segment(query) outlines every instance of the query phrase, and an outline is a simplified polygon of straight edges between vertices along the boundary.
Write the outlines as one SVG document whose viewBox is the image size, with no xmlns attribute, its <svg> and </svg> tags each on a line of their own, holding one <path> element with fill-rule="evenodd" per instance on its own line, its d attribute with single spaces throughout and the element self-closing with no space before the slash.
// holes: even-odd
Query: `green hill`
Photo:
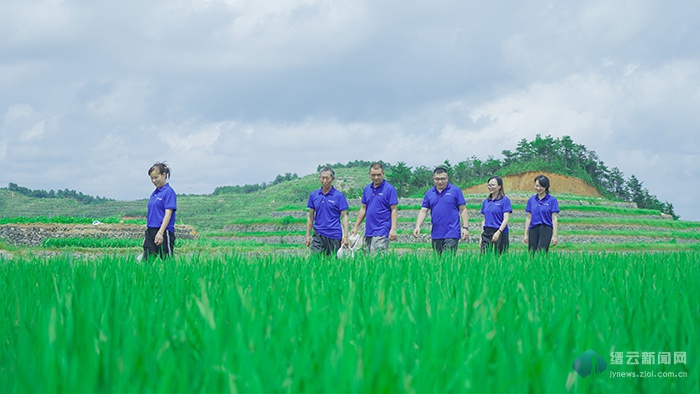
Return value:
<svg viewBox="0 0 700 394">
<path fill-rule="evenodd" d="M 223 193 L 207 195 L 182 195 L 178 197 L 178 223 L 194 227 L 200 234 L 199 240 L 180 240 L 179 249 L 183 251 L 212 250 L 304 250 L 306 202 L 310 192 L 320 186 L 316 173 L 298 178 L 278 183 L 250 193 Z M 651 250 L 698 249 L 700 245 L 700 226 L 696 223 L 670 219 L 657 210 L 637 208 L 635 204 L 573 195 L 557 195 L 561 205 L 560 222 L 560 250 Z M 87 205 L 70 199 L 52 199 L 32 198 L 5 190 L 0 190 L 1 223 L 12 223 L 23 217 L 25 222 L 42 221 L 49 223 L 72 218 L 86 221 L 97 220 L 116 222 L 124 218 L 135 218 L 136 223 L 144 224 L 148 200 L 126 201 L 105 201 Z M 428 226 L 423 225 L 424 235 L 417 241 L 411 234 L 421 202 L 421 198 L 402 198 L 399 205 L 399 239 L 393 247 L 403 250 L 429 249 Z M 366 168 L 362 167 L 337 168 L 334 186 L 346 193 L 350 203 L 350 219 L 353 224 L 360 204 L 361 189 L 370 182 Z M 510 194 L 514 210 L 511 222 L 511 245 L 514 250 L 525 249 L 521 242 L 524 222 L 524 208 L 528 194 Z M 476 251 L 481 217 L 479 211 L 484 195 L 465 195 L 470 216 L 471 239 L 462 249 Z M 138 251 L 139 239 L 116 250 Z M 91 248 L 76 241 L 75 248 Z M 61 247 L 71 247 L 71 242 L 62 242 Z M 48 242 L 47 247 L 59 244 Z"/>
</svg>

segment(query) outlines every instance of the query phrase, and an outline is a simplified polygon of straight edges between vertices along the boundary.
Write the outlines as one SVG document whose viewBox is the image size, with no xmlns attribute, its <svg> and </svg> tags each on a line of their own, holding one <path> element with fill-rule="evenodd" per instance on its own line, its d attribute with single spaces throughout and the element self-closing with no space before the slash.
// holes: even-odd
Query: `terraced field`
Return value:
<svg viewBox="0 0 700 394">
<path fill-rule="evenodd" d="M 178 224 L 192 229 L 199 236 L 181 236 L 177 242 L 177 249 L 183 253 L 244 251 L 253 252 L 280 251 L 286 253 L 305 253 L 304 241 L 306 216 L 305 202 L 309 192 L 319 186 L 315 173 L 301 178 L 271 186 L 264 190 L 249 194 L 178 195 Z M 700 250 L 700 223 L 674 220 L 654 210 L 638 209 L 634 203 L 612 201 L 590 196 L 557 194 L 553 192 L 561 204 L 559 242 L 555 250 Z M 93 231 L 85 230 L 76 235 L 72 232 L 43 232 L 32 237 L 30 245 L 43 251 L 54 252 L 69 250 L 89 253 L 98 249 L 113 253 L 139 253 L 141 232 L 137 227 L 145 225 L 146 201 L 114 201 L 102 204 L 85 205 L 66 199 L 34 199 L 0 190 L 0 223 L 12 223 L 13 217 L 24 217 L 22 224 L 39 217 L 47 224 L 65 223 L 67 217 L 79 218 L 84 225 L 96 219 L 117 223 L 123 220 L 133 225 L 128 234 L 98 235 Z M 417 239 L 411 235 L 422 198 L 402 198 L 399 204 L 399 240 L 391 244 L 395 251 L 429 251 L 429 223 L 423 224 L 423 234 Z M 348 195 L 350 206 L 351 226 L 360 207 L 359 194 L 369 180 L 365 168 L 342 168 L 337 170 L 335 186 Z M 516 251 L 526 248 L 521 242 L 525 223 L 525 205 L 532 192 L 507 189 L 514 209 L 510 225 L 511 248 Z M 459 247 L 463 251 L 477 251 L 481 219 L 479 211 L 486 193 L 465 195 L 470 218 L 470 238 Z M 7 236 L 0 224 L 0 249 L 11 250 L 22 236 Z M 530 184 L 516 177 L 509 178 L 510 182 Z M 119 243 L 111 242 L 110 238 L 131 239 Z M 567 180 L 559 179 L 557 186 L 562 188 Z M 95 239 L 92 243 L 79 238 Z M 479 186 L 468 190 L 480 191 Z"/>
<path fill-rule="evenodd" d="M 634 203 L 624 203 L 573 196 L 559 197 L 561 210 L 559 225 L 559 249 L 569 250 L 590 249 L 602 249 L 613 246 L 623 249 L 648 249 L 697 248 L 700 244 L 700 227 L 697 223 L 672 220 L 655 211 L 638 209 Z M 306 226 L 306 214 L 303 204 L 273 212 L 269 218 L 259 218 L 255 220 L 243 220 L 227 225 L 220 231 L 209 232 L 208 236 L 220 240 L 248 243 L 259 243 L 280 248 L 303 243 Z M 392 246 L 399 249 L 416 249 L 429 244 L 429 224 L 424 224 L 422 236 L 417 239 L 411 235 L 422 199 L 400 199 L 398 239 Z M 518 249 L 523 248 L 521 241 L 524 232 L 526 195 L 511 195 L 514 211 L 510 220 L 511 247 Z M 470 238 L 461 248 L 469 250 L 477 248 L 482 216 L 479 212 L 483 196 L 466 196 L 470 220 Z M 350 222 L 354 223 L 359 205 L 359 200 L 350 200 Z"/>
</svg>

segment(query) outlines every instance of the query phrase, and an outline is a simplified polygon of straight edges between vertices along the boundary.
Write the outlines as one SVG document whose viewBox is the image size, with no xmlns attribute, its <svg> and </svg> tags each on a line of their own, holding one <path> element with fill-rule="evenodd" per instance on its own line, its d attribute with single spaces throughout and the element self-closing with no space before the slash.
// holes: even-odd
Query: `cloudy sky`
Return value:
<svg viewBox="0 0 700 394">
<path fill-rule="evenodd" d="M 682 219 L 700 221 L 695 195 L 700 189 L 700 5 L 696 0 L 573 1 L 344 0 L 133 0 L 111 1 L 63 0 L 3 0 L 0 6 L 0 187 L 12 182 L 34 189 L 68 189 L 121 200 L 145 199 L 153 188 L 146 173 L 152 162 L 166 160 L 172 167 L 171 185 L 180 193 L 209 194 L 218 186 L 266 182 L 285 172 L 313 174 L 318 164 L 363 159 L 431 166 L 449 159 L 453 164 L 473 156 L 502 158 L 501 150 L 514 149 L 521 138 L 532 139 L 537 135 L 567 136 L 595 151 L 606 164 L 620 168 L 626 177 L 636 175 L 653 194 L 672 203 Z"/>
</svg>

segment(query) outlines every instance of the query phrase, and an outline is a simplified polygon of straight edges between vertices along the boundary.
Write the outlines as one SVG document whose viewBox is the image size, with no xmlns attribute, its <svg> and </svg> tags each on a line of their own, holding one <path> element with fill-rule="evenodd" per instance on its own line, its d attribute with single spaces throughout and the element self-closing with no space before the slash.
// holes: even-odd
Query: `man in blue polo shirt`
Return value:
<svg viewBox="0 0 700 394">
<path fill-rule="evenodd" d="M 456 253 L 460 239 L 464 240 L 468 239 L 468 213 L 466 209 L 466 203 L 460 188 L 449 183 L 447 171 L 444 167 L 437 167 L 432 174 L 435 186 L 428 190 L 425 194 L 421 209 L 419 212 L 413 234 L 417 238 L 420 233 L 420 228 L 430 210 L 432 223 L 431 236 L 433 250 L 440 254 L 446 249 Z"/>
<path fill-rule="evenodd" d="M 309 209 L 307 221 L 306 246 L 311 248 L 311 253 L 322 253 L 328 255 L 334 255 L 342 245 L 347 245 L 348 223 L 347 211 L 348 204 L 344 194 L 333 187 L 332 183 L 335 177 L 334 170 L 329 167 L 323 167 L 318 174 L 322 187 L 312 192 L 309 197 L 307 205 Z M 314 231 L 312 237 L 311 232 L 312 227 Z"/>
<path fill-rule="evenodd" d="M 395 187 L 384 180 L 384 172 L 382 163 L 376 162 L 370 166 L 369 174 L 372 182 L 364 188 L 361 203 L 361 207 L 355 224 L 351 234 L 356 235 L 362 221 L 366 218 L 365 238 L 364 247 L 371 254 L 388 251 L 389 241 L 395 241 L 397 237 L 398 199 Z"/>
</svg>

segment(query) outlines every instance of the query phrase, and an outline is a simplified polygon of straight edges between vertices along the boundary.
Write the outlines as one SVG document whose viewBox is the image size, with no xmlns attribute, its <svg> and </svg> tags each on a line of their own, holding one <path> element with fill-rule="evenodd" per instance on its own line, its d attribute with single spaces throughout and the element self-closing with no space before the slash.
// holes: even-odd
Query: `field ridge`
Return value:
<svg viewBox="0 0 700 394">
<path fill-rule="evenodd" d="M 283 182 L 250 194 L 178 195 L 178 224 L 192 227 L 201 237 L 200 245 L 210 241 L 224 242 L 231 247 L 284 249 L 299 247 L 305 231 L 306 203 L 309 192 L 319 187 L 317 176 L 312 174 L 301 178 Z M 648 248 L 668 248 L 676 245 L 680 248 L 698 247 L 697 234 L 700 224 L 676 220 L 655 210 L 638 209 L 634 203 L 608 200 L 598 197 L 553 193 L 560 202 L 560 240 L 562 248 L 596 244 L 609 245 L 644 245 Z M 111 201 L 87 205 L 68 200 L 30 198 L 0 189 L 1 220 L 10 221 L 12 217 L 23 217 L 30 221 L 32 217 L 42 217 L 50 223 L 51 218 L 74 218 L 89 222 L 94 219 L 109 219 L 116 222 L 145 223 L 146 200 L 126 201 Z M 365 168 L 338 168 L 334 185 L 348 196 L 350 207 L 350 223 L 354 223 L 360 205 L 359 194 L 369 181 Z M 399 204 L 399 241 L 396 246 L 414 248 L 426 242 L 425 236 L 417 240 L 409 235 L 423 199 L 419 195 L 411 198 L 401 198 Z M 523 229 L 525 204 L 531 193 L 513 191 L 508 194 L 514 208 L 511 225 L 511 244 L 518 248 Z M 477 244 L 481 217 L 479 210 L 486 193 L 465 195 L 470 218 L 470 238 L 465 247 L 470 248 Z M 4 237 L 6 243 L 13 245 L 15 241 Z M 430 227 L 426 224 L 422 227 L 426 235 Z"/>
</svg>

